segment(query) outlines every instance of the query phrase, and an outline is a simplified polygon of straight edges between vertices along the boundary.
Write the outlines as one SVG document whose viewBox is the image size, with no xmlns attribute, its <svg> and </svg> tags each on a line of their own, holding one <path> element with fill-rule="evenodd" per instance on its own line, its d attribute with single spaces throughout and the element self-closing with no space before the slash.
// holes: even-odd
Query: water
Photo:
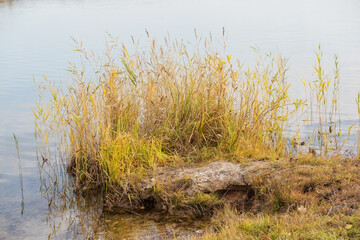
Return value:
<svg viewBox="0 0 360 240">
<path fill-rule="evenodd" d="M 325 66 L 331 71 L 332 55 L 339 54 L 341 73 L 341 113 L 344 124 L 348 126 L 357 121 L 357 112 L 354 98 L 360 90 L 360 0 L 272 0 L 223 0 L 181 0 L 104 0 L 100 1 L 84 0 L 71 1 L 19 0 L 0 0 L 0 175 L 0 239 L 43 239 L 54 233 L 52 227 L 57 227 L 55 236 L 62 238 L 82 237 L 81 231 L 77 229 L 79 236 L 67 228 L 71 211 L 78 213 L 87 213 L 90 208 L 85 206 L 81 211 L 79 202 L 73 209 L 69 209 L 61 216 L 49 211 L 49 201 L 39 192 L 41 187 L 36 155 L 36 143 L 33 135 L 34 127 L 31 107 L 37 99 L 37 94 L 34 88 L 33 78 L 40 80 L 44 74 L 50 79 L 58 82 L 67 80 L 71 77 L 65 70 L 68 66 L 68 61 L 79 62 L 77 54 L 72 51 L 73 43 L 70 36 L 84 41 L 85 48 L 97 51 L 104 50 L 105 37 L 108 32 L 124 41 L 129 43 L 132 35 L 145 45 L 149 43 L 146 37 L 145 28 L 156 38 L 160 39 L 169 33 L 172 37 L 187 40 L 194 40 L 193 28 L 197 29 L 198 35 L 207 35 L 212 31 L 215 45 L 222 47 L 221 33 L 223 25 L 226 29 L 227 51 L 244 63 L 254 63 L 254 54 L 249 46 L 256 46 L 265 52 L 269 51 L 278 52 L 289 59 L 290 66 L 289 79 L 293 84 L 292 91 L 295 95 L 302 95 L 300 78 L 313 80 L 314 51 L 319 43 L 323 45 Z M 167 225 L 155 219 L 145 221 L 135 215 L 95 215 L 95 218 L 105 219 L 101 224 L 94 220 L 99 238 L 114 237 L 143 238 L 147 239 L 158 238 L 164 233 L 174 231 L 183 236 L 192 231 L 189 227 L 182 226 L 175 221 Z M 22 166 L 24 206 L 22 215 L 22 202 L 17 153 L 12 133 L 17 135 Z"/>
</svg>

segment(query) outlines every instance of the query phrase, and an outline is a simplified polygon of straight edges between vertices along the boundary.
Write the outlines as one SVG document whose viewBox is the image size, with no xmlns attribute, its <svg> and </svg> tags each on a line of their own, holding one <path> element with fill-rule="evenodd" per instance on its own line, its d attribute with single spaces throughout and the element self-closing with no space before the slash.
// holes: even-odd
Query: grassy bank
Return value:
<svg viewBox="0 0 360 240">
<path fill-rule="evenodd" d="M 76 49 L 82 56 L 84 63 L 79 70 L 73 65 L 69 70 L 73 75 L 73 81 L 68 88 L 60 87 L 46 79 L 39 87 L 40 99 L 34 110 L 37 135 L 41 143 L 42 165 L 48 165 L 49 172 L 55 164 L 61 163 L 72 176 L 76 191 L 84 193 L 94 189 L 103 196 L 105 205 L 110 208 L 122 200 L 141 208 L 145 204 L 138 191 L 142 180 L 164 166 L 170 167 L 202 165 L 217 160 L 232 161 L 241 164 L 248 164 L 254 160 L 264 160 L 271 163 L 277 174 L 275 179 L 271 174 L 258 177 L 252 184 L 254 195 L 250 209 L 225 210 L 214 216 L 213 231 L 208 232 L 202 237 L 223 239 L 233 235 L 251 238 L 309 239 L 317 235 L 329 238 L 358 236 L 358 199 L 359 189 L 355 183 L 359 181 L 358 160 L 345 158 L 339 155 L 348 138 L 341 135 L 340 122 L 338 118 L 340 77 L 337 57 L 334 66 L 334 74 L 326 74 L 321 63 L 322 56 L 321 47 L 315 54 L 315 79 L 304 83 L 308 99 L 292 99 L 289 95 L 290 85 L 287 81 L 286 59 L 269 54 L 259 54 L 257 64 L 252 67 L 246 67 L 233 60 L 230 55 L 213 50 L 209 40 L 197 40 L 195 45 L 166 39 L 159 45 L 155 40 L 147 49 L 140 48 L 134 43 L 132 50 L 114 41 L 108 41 L 105 57 L 100 61 L 82 48 L 81 42 Z M 317 123 L 312 136 L 303 137 L 300 129 L 289 128 L 304 119 L 308 121 L 311 115 L 312 121 Z M 212 195 L 201 195 L 200 199 L 186 199 L 186 203 L 200 205 L 205 208 L 209 205 L 224 206 Z M 351 202 L 351 215 L 342 218 L 346 210 L 333 213 L 347 198 Z M 330 222 L 328 227 L 309 229 L 309 222 L 299 223 L 305 219 L 312 219 L 315 225 Z M 163 199 L 165 194 L 159 185 L 151 194 Z M 54 155 L 50 139 L 56 139 L 56 149 L 62 154 Z M 174 193 L 166 199 L 177 198 Z"/>
<path fill-rule="evenodd" d="M 274 176 L 267 175 L 259 178 L 254 185 L 260 200 L 254 203 L 253 208 L 247 212 L 231 207 L 220 210 L 212 217 L 212 229 L 203 235 L 200 239 L 360 239 L 360 163 L 359 159 L 331 159 L 334 161 L 322 160 L 317 158 L 315 162 L 296 159 L 279 163 L 279 171 L 283 174 Z"/>
</svg>

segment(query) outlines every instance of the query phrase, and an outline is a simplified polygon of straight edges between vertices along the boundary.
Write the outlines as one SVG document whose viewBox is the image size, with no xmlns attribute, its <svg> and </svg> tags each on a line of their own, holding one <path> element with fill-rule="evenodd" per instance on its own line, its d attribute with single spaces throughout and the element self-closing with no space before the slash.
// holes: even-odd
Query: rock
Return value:
<svg viewBox="0 0 360 240">
<path fill-rule="evenodd" d="M 243 186 L 249 186 L 253 177 L 264 170 L 269 168 L 269 164 L 265 162 L 252 162 L 251 165 L 243 166 L 230 162 L 218 161 L 200 167 L 196 167 L 172 169 L 166 168 L 159 171 L 148 181 L 143 181 L 142 190 L 146 192 L 153 188 L 157 184 L 163 185 L 166 189 L 175 191 L 181 188 L 185 188 L 187 194 L 192 196 L 199 192 L 212 193 L 219 191 L 230 190 L 230 188 L 235 188 Z"/>
<path fill-rule="evenodd" d="M 211 193 L 222 193 L 220 197 L 231 203 L 239 202 L 244 202 L 248 195 L 246 195 L 251 187 L 251 182 L 254 177 L 269 169 L 271 164 L 259 161 L 250 163 L 250 165 L 244 166 L 230 162 L 222 161 L 215 161 L 204 166 L 183 168 L 164 168 L 160 169 L 149 178 L 142 181 L 140 189 L 143 200 L 151 196 L 155 188 L 161 187 L 164 193 L 174 193 L 182 191 L 187 198 L 190 198 L 202 193 L 208 194 Z"/>
<path fill-rule="evenodd" d="M 133 197 L 130 202 L 128 196 L 123 196 L 109 206 L 112 209 L 127 209 L 133 211 L 140 210 L 153 210 L 174 215 L 188 216 L 197 215 L 211 214 L 214 209 L 221 206 L 226 203 L 247 208 L 251 206 L 254 193 L 251 183 L 254 178 L 272 169 L 270 163 L 261 161 L 251 162 L 246 166 L 224 161 L 216 161 L 203 166 L 191 167 L 167 167 L 159 168 L 147 176 L 144 176 L 139 184 L 134 187 Z"/>
</svg>

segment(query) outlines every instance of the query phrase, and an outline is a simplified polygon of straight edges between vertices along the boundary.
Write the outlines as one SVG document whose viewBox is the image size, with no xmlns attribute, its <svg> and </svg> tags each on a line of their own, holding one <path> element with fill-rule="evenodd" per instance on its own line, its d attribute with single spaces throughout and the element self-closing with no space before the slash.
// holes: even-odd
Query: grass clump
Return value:
<svg viewBox="0 0 360 240">
<path fill-rule="evenodd" d="M 84 188 L 101 187 L 106 194 L 112 193 L 127 194 L 133 190 L 143 175 L 159 166 L 208 161 L 225 156 L 229 159 L 238 159 L 242 157 L 274 157 L 284 155 L 287 150 L 283 134 L 284 125 L 291 113 L 288 92 L 289 85 L 286 81 L 286 61 L 279 56 L 273 57 L 269 55 L 261 59 L 255 67 L 243 70 L 240 64 L 234 65 L 230 57 L 211 50 L 209 41 L 198 41 L 204 44 L 205 50 L 200 52 L 200 47 L 190 50 L 191 45 L 165 39 L 165 43 L 159 46 L 154 40 L 150 47 L 140 52 L 136 47 L 130 54 L 128 48 L 110 41 L 107 46 L 106 61 L 95 68 L 95 72 L 89 72 L 84 66 L 88 65 L 95 66 L 94 61 L 79 43 L 78 49 L 86 61 L 81 70 L 72 65 L 73 83 L 66 89 L 59 87 L 47 80 L 41 88 L 42 98 L 48 93 L 51 99 L 47 105 L 41 100 L 34 110 L 37 130 L 46 143 L 50 136 L 60 136 L 60 144 L 67 153 L 70 160 L 67 164 L 77 183 Z"/>
</svg>

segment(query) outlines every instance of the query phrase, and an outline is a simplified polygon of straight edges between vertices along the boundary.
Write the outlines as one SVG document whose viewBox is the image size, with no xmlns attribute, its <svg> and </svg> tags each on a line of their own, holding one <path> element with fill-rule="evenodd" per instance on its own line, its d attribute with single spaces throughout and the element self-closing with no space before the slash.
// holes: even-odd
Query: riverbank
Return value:
<svg viewBox="0 0 360 240">
<path fill-rule="evenodd" d="M 143 178 L 141 184 L 134 193 L 140 201 L 129 204 L 128 198 L 115 203 L 111 206 L 105 207 L 106 211 L 115 214 L 119 212 L 125 212 L 145 217 L 152 213 L 167 216 L 173 216 L 176 222 L 187 223 L 198 222 L 202 228 L 188 232 L 187 238 L 202 239 L 358 239 L 360 235 L 360 158 L 349 158 L 339 157 L 331 159 L 326 159 L 307 155 L 296 158 L 288 158 L 271 160 L 267 159 L 234 163 L 223 161 L 212 162 L 198 166 L 183 166 L 159 168 L 156 173 Z M 174 237 L 183 238 L 175 234 Z"/>
<path fill-rule="evenodd" d="M 51 171 L 59 165 L 64 167 L 71 176 L 75 191 L 81 194 L 95 193 L 101 196 L 106 210 L 127 209 L 134 212 L 156 211 L 174 215 L 198 218 L 213 216 L 213 231 L 204 233 L 204 237 L 222 238 L 228 231 L 245 236 L 271 237 L 286 236 L 278 229 L 248 233 L 243 231 L 242 222 L 247 221 L 255 227 L 268 219 L 280 221 L 294 215 L 294 219 L 305 213 L 315 214 L 316 218 L 347 215 L 356 222 L 346 225 L 357 237 L 359 209 L 358 202 L 359 163 L 358 158 L 346 158 L 340 155 L 348 138 L 342 131 L 337 117 L 339 110 L 339 76 L 338 61 L 336 57 L 333 78 L 325 73 L 321 63 L 322 53 L 319 45 L 314 67 L 317 79 L 303 85 L 310 90 L 309 99 L 292 99 L 288 92 L 290 85 L 286 79 L 286 60 L 280 56 L 260 55 L 256 66 L 247 68 L 233 61 L 230 55 L 224 55 L 211 49 L 210 40 L 199 40 L 197 48 L 175 41 L 166 40 L 160 45 L 154 41 L 147 50 L 139 51 L 136 46 L 131 51 L 123 45 L 110 41 L 104 60 L 100 65 L 79 45 L 76 51 L 81 52 L 85 62 L 81 70 L 72 65 L 69 70 L 73 75 L 73 81 L 66 90 L 47 80 L 39 86 L 40 99 L 34 110 L 37 131 L 36 135 L 41 142 L 42 166 Z M 307 114 L 317 117 L 313 136 L 303 137 L 299 128 L 290 130 L 290 124 Z M 56 148 L 62 158 L 56 159 L 49 139 L 59 139 Z M 222 208 L 224 213 L 232 222 L 221 222 Z M 302 232 L 284 229 L 284 234 Z M 92 66 L 93 71 L 89 71 L 85 66 Z M 204 44 L 204 50 L 200 51 L 200 44 Z"/>
<path fill-rule="evenodd" d="M 213 218 L 213 230 L 204 235 L 202 239 L 358 239 L 360 235 L 360 188 L 359 159 L 347 159 L 343 158 L 330 161 L 323 161 L 318 159 L 313 162 L 302 161 L 298 159 L 278 163 L 275 171 L 266 175 L 254 183 L 254 187 L 262 200 L 250 211 L 243 211 L 233 207 L 227 208 L 218 212 Z"/>
</svg>

